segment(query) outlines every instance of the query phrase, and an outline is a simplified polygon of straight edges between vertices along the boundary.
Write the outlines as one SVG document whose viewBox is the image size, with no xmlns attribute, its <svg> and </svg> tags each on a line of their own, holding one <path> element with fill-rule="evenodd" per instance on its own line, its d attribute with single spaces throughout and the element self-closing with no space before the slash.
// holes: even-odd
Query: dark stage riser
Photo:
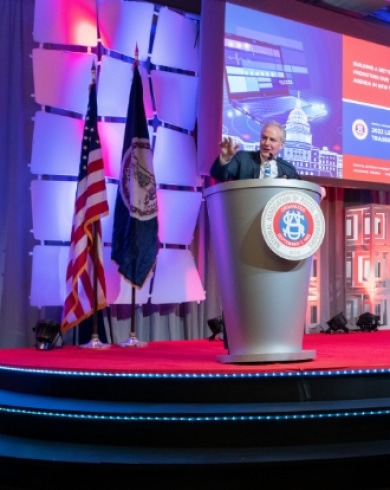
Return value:
<svg viewBox="0 0 390 490">
<path fill-rule="evenodd" d="M 261 447 L 272 446 L 353 443 L 386 439 L 390 429 L 390 372 L 350 373 L 346 371 L 334 373 L 278 373 L 271 375 L 172 375 L 144 375 L 97 373 L 63 373 L 34 370 L 0 369 L 0 431 L 5 434 L 52 440 L 97 444 L 132 445 L 163 447 L 168 444 L 179 447 Z"/>
<path fill-rule="evenodd" d="M 376 488 L 388 482 L 387 470 L 390 460 L 390 370 L 306 372 L 235 375 L 154 375 L 65 372 L 16 369 L 0 367 L 0 469 L 3 483 L 20 481 L 20 488 L 50 488 L 58 476 L 74 489 L 83 488 L 80 478 L 92 485 L 108 485 L 112 488 L 128 488 L 129 482 L 142 484 L 145 489 L 160 486 L 163 481 L 172 488 L 252 488 L 253 482 L 260 477 L 268 482 L 264 488 Z M 36 473 L 37 469 L 42 472 L 43 482 Z"/>
</svg>

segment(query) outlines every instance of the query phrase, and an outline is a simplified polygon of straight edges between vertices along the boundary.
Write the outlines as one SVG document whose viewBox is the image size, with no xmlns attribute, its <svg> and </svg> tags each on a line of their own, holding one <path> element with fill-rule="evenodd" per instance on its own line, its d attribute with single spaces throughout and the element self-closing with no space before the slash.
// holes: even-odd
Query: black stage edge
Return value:
<svg viewBox="0 0 390 490">
<path fill-rule="evenodd" d="M 150 374 L 79 372 L 0 367 L 0 482 L 4 488 L 52 488 L 56 481 L 79 488 L 109 485 L 112 489 L 129 487 L 132 481 L 138 480 L 144 489 L 165 485 L 171 488 L 251 488 L 255 485 L 267 488 L 390 488 L 390 369 L 288 372 L 288 363 L 285 372 L 254 374 Z"/>
</svg>

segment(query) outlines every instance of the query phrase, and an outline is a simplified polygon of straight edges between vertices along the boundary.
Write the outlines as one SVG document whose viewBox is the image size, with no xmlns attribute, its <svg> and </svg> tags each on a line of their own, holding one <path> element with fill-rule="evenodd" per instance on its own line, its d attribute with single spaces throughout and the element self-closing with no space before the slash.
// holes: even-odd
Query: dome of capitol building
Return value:
<svg viewBox="0 0 390 490">
<path fill-rule="evenodd" d="M 312 145 L 312 135 L 310 125 L 308 121 L 308 118 L 305 112 L 302 108 L 302 104 L 299 95 L 298 96 L 295 108 L 291 111 L 289 115 L 285 126 L 286 132 L 286 142 L 293 143 L 306 146 L 307 144 L 310 148 Z"/>
</svg>

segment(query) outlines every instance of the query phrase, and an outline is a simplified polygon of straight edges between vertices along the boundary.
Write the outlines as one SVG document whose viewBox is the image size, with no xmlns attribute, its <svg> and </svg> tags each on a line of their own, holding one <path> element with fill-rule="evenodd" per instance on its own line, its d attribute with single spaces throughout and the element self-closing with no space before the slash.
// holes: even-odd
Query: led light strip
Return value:
<svg viewBox="0 0 390 490">
<path fill-rule="evenodd" d="M 286 372 L 258 373 L 122 373 L 99 372 L 85 371 L 78 371 L 51 369 L 24 368 L 4 366 L 0 366 L 0 372 L 12 372 L 42 374 L 88 377 L 130 378 L 155 379 L 208 379 L 261 378 L 295 378 L 335 376 L 367 375 L 390 374 L 390 368 L 338 370 L 316 371 Z"/>
<path fill-rule="evenodd" d="M 84 420 L 115 421 L 128 422 L 185 422 L 189 423 L 198 422 L 237 422 L 260 421 L 297 421 L 304 420 L 333 419 L 374 416 L 388 416 L 390 413 L 390 409 L 368 410 L 356 411 L 310 413 L 300 414 L 268 415 L 244 415 L 202 416 L 162 416 L 124 415 L 86 414 L 62 412 L 58 412 L 4 407 L 0 407 L 0 413 L 23 415 L 41 416 L 53 418 Z"/>
</svg>

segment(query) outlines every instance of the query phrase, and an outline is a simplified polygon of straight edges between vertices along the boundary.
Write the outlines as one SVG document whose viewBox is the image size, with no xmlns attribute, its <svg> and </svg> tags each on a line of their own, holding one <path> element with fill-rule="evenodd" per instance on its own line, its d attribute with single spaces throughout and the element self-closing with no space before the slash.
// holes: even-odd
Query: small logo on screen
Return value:
<svg viewBox="0 0 390 490">
<path fill-rule="evenodd" d="M 360 140 L 364 140 L 368 135 L 368 127 L 364 120 L 360 119 L 358 119 L 353 122 L 352 127 L 352 132 L 356 139 Z"/>
<path fill-rule="evenodd" d="M 269 200 L 264 208 L 261 219 L 261 230 L 266 243 L 271 250 L 277 255 L 288 260 L 301 260 L 309 257 L 316 252 L 322 243 L 325 232 L 325 223 L 321 208 L 313 198 L 302 192 L 298 191 L 287 191 L 278 194 Z"/>
</svg>

